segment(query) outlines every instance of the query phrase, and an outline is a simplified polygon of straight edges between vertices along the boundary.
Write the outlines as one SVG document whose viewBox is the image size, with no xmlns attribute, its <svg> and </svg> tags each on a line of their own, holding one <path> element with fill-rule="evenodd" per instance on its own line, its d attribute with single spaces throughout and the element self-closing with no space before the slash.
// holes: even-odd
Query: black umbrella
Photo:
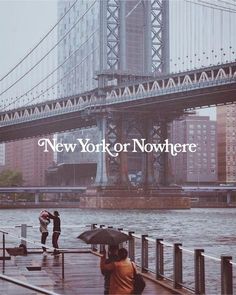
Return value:
<svg viewBox="0 0 236 295">
<path fill-rule="evenodd" d="M 95 229 L 83 232 L 83 233 L 78 236 L 78 238 L 82 240 L 88 244 L 95 244 L 114 245 L 118 245 L 118 244 L 123 242 L 129 240 L 129 235 L 123 233 L 117 230 L 108 228 L 98 228 L 100 229 Z"/>
</svg>

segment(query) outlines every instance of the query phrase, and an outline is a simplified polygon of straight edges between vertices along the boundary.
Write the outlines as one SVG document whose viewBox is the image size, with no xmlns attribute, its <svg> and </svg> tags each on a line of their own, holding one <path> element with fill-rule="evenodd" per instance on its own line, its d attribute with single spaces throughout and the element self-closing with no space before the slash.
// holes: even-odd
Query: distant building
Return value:
<svg viewBox="0 0 236 295">
<path fill-rule="evenodd" d="M 3 169 L 4 171 L 5 165 L 5 144 L 0 144 L 0 173 Z"/>
<path fill-rule="evenodd" d="M 219 168 L 218 173 L 220 182 L 231 182 L 236 183 L 236 106 L 234 103 L 233 105 L 229 105 L 217 107 L 217 118 L 218 140 L 218 158 Z"/>
<path fill-rule="evenodd" d="M 17 171 L 22 172 L 23 177 L 24 181 L 24 185 L 35 186 L 45 185 L 45 171 L 48 167 L 52 165 L 53 161 L 53 154 L 51 150 L 48 152 L 43 152 L 42 148 L 38 146 L 37 141 L 38 143 L 38 138 L 33 138 L 31 139 L 27 139 L 14 142 L 6 143 L 5 146 L 5 168 Z"/>
<path fill-rule="evenodd" d="M 173 143 L 193 143 L 197 144 L 197 151 L 193 153 L 189 152 L 185 153 L 179 153 L 176 157 L 170 156 L 170 169 L 171 173 L 170 177 L 170 181 L 177 184 L 192 183 L 204 183 L 215 182 L 218 180 L 217 163 L 217 143 L 216 122 L 210 120 L 208 116 L 187 116 L 182 119 L 173 121 L 171 125 L 170 136 Z"/>
</svg>

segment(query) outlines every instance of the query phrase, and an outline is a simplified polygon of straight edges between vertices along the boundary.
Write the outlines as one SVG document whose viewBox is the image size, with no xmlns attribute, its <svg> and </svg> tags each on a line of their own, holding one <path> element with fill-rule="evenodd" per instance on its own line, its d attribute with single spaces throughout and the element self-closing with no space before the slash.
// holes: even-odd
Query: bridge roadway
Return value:
<svg viewBox="0 0 236 295">
<path fill-rule="evenodd" d="M 100 261 L 99 257 L 89 253 L 69 253 L 65 254 L 65 276 L 63 281 L 62 276 L 62 257 L 53 258 L 49 253 L 47 257 L 43 257 L 41 253 L 34 253 L 26 256 L 17 256 L 9 260 L 5 261 L 5 275 L 23 281 L 28 284 L 34 285 L 51 291 L 57 294 L 68 295 L 96 295 L 103 294 L 104 287 L 104 279 L 101 274 L 99 265 Z M 0 280 L 0 294 L 9 295 L 35 295 L 39 293 L 18 286 L 11 283 Z M 145 295 L 152 295 L 157 294 L 161 295 L 178 294 L 178 291 L 174 292 L 169 289 L 165 288 L 161 285 L 150 280 L 146 279 L 146 287 L 143 293 Z M 28 271 L 26 267 L 30 266 L 41 267 L 41 270 Z"/>
<path fill-rule="evenodd" d="M 163 114 L 163 110 L 167 115 L 172 113 L 177 117 L 181 115 L 184 110 L 193 109 L 199 107 L 231 103 L 236 101 L 236 62 L 233 63 L 204 68 L 192 71 L 156 77 L 149 80 L 145 80 L 139 83 L 127 84 L 124 86 L 110 87 L 98 90 L 98 89 L 87 93 L 40 103 L 33 105 L 5 111 L 0 114 L 0 142 L 21 139 L 28 137 L 39 136 L 80 128 L 97 125 L 97 119 L 103 115 L 106 116 L 107 112 L 120 112 L 149 114 L 153 113 L 156 116 Z"/>
</svg>

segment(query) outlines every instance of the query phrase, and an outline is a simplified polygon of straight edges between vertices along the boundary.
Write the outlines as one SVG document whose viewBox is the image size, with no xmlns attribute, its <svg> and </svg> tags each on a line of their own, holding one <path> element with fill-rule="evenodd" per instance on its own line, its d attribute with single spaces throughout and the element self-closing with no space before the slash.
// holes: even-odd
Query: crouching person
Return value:
<svg viewBox="0 0 236 295">
<path fill-rule="evenodd" d="M 105 251 L 104 254 L 101 258 L 101 264 L 100 262 L 101 271 L 108 271 L 110 272 L 110 276 L 109 293 L 107 294 L 118 295 L 125 295 L 132 294 L 134 285 L 133 286 L 134 272 L 135 267 L 132 263 L 128 257 L 128 253 L 126 249 L 122 248 L 118 250 L 118 261 L 110 262 L 111 263 L 106 263 L 106 255 Z"/>
</svg>

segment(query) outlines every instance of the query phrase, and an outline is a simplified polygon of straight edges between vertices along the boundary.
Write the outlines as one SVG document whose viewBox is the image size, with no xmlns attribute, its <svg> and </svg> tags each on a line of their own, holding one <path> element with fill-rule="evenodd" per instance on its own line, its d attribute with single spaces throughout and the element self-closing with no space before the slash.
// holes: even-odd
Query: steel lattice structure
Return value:
<svg viewBox="0 0 236 295">
<path fill-rule="evenodd" d="M 118 68 L 119 56 L 119 29 L 120 25 L 119 16 L 119 9 L 120 1 L 118 0 L 107 0 L 107 61 L 109 69 L 116 69 Z"/>
<path fill-rule="evenodd" d="M 127 43 L 126 28 L 127 17 L 130 12 L 127 11 L 126 1 L 120 0 L 101 0 L 100 5 L 100 73 L 103 73 L 108 70 L 126 70 Z M 142 62 L 145 66 L 147 72 L 162 73 L 169 73 L 169 27 L 168 20 L 169 0 L 161 0 L 139 1 L 137 0 L 134 4 L 133 10 L 131 9 L 131 14 L 140 5 L 142 5 L 142 9 L 145 16 L 143 25 L 144 29 L 144 38 L 143 42 L 145 47 Z"/>
<path fill-rule="evenodd" d="M 151 34 L 152 56 L 151 54 L 152 62 L 152 71 L 160 73 L 169 73 L 169 26 L 168 22 L 169 4 L 169 0 L 151 0 Z"/>
</svg>

